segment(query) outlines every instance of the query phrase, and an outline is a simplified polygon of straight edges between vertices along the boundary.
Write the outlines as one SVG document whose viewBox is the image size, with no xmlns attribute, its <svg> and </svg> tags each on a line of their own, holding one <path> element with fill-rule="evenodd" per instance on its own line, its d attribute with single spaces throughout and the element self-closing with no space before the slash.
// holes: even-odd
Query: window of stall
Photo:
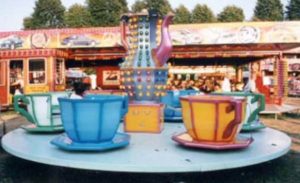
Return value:
<svg viewBox="0 0 300 183">
<path fill-rule="evenodd" d="M 45 84 L 46 82 L 46 75 L 45 60 L 43 59 L 30 59 L 29 62 L 29 84 Z"/>
<path fill-rule="evenodd" d="M 0 62 L 0 86 L 6 85 L 5 84 L 5 63 L 4 62 Z"/>
<path fill-rule="evenodd" d="M 58 85 L 64 84 L 65 77 L 64 72 L 65 68 L 64 61 L 63 59 L 56 59 L 55 66 L 55 84 Z"/>
<path fill-rule="evenodd" d="M 9 66 L 10 70 L 9 72 L 10 78 L 10 84 L 14 83 L 19 79 L 23 79 L 23 60 L 10 60 L 10 68 Z"/>
</svg>

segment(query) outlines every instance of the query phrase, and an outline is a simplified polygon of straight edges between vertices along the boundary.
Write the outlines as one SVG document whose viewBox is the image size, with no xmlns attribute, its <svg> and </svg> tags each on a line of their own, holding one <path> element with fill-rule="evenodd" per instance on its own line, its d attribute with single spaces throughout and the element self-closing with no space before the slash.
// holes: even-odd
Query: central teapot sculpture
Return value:
<svg viewBox="0 0 300 183">
<path fill-rule="evenodd" d="M 122 16 L 121 21 L 122 43 L 128 53 L 124 61 L 121 65 L 121 83 L 120 88 L 127 92 L 131 101 L 150 101 L 159 102 L 161 96 L 164 96 L 166 92 L 166 85 L 168 74 L 168 69 L 166 63 L 170 56 L 172 49 L 172 44 L 170 35 L 168 29 L 169 25 L 172 21 L 173 15 L 169 14 L 163 18 L 159 15 L 157 11 L 152 10 L 148 11 L 144 9 L 141 13 L 133 14 L 126 14 Z"/>
</svg>

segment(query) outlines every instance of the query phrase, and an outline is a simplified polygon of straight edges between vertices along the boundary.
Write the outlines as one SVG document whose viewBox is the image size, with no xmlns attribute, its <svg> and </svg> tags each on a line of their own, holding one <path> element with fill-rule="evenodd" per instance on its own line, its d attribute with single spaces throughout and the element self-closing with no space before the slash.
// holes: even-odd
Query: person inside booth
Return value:
<svg viewBox="0 0 300 183">
<path fill-rule="evenodd" d="M 73 88 L 74 92 L 71 94 L 70 98 L 73 99 L 82 99 L 84 97 L 85 93 L 88 88 L 88 84 L 81 82 L 76 82 L 73 84 Z"/>
<path fill-rule="evenodd" d="M 249 78 L 248 81 L 246 85 L 244 87 L 244 91 L 247 92 L 251 92 L 253 93 L 258 92 L 256 86 L 256 81 L 255 83 L 256 79 L 256 73 L 254 72 L 252 72 L 250 76 L 250 80 Z"/>
<path fill-rule="evenodd" d="M 20 94 L 24 93 L 23 92 L 24 84 L 24 80 L 21 74 L 18 74 L 17 76 L 17 80 L 11 84 L 11 87 L 15 87 L 13 88 L 15 89 L 13 94 L 15 95 Z"/>
<path fill-rule="evenodd" d="M 84 77 L 82 80 L 82 84 L 83 82 L 86 86 L 86 89 L 89 90 L 91 89 L 91 78 L 89 77 Z"/>
<path fill-rule="evenodd" d="M 231 83 L 230 82 L 229 75 L 227 72 L 223 79 L 223 81 L 221 87 L 222 91 L 225 92 L 231 92 Z"/>
</svg>

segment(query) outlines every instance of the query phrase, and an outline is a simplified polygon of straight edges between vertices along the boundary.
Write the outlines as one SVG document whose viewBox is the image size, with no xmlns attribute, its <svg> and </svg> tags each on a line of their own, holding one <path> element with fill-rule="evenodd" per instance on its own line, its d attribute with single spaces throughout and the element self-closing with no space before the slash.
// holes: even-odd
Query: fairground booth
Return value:
<svg viewBox="0 0 300 183">
<path fill-rule="evenodd" d="M 233 85 L 244 82 L 243 78 L 248 78 L 252 75 L 256 74 L 256 84 L 258 91 L 265 94 L 267 102 L 280 104 L 282 97 L 290 95 L 295 96 L 300 96 L 300 48 L 300 22 L 242 22 L 236 23 L 192 24 L 170 26 L 170 32 L 173 44 L 173 48 L 169 62 L 169 70 L 170 80 L 183 80 L 220 79 L 228 74 Z M 71 89 L 74 81 L 89 77 L 93 89 L 99 88 L 104 89 L 119 89 L 120 83 L 120 65 L 126 56 L 126 45 L 122 45 L 121 36 L 127 38 L 124 28 L 120 27 L 108 27 L 73 29 L 60 29 L 34 30 L 10 32 L 0 32 L 0 102 L 2 106 L 8 106 L 11 102 L 16 90 L 19 86 L 23 93 L 36 93 L 52 91 L 61 91 Z"/>
</svg>

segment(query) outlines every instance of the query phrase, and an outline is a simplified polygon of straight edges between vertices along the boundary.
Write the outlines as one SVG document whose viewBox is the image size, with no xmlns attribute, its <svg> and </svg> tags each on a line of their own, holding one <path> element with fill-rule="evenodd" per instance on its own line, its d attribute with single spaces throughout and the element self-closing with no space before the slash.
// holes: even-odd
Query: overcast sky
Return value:
<svg viewBox="0 0 300 183">
<path fill-rule="evenodd" d="M 30 15 L 33 11 L 34 5 L 35 0 L 0 0 L 0 31 L 13 31 L 22 29 L 23 18 Z M 247 20 L 251 19 L 253 15 L 253 10 L 255 6 L 256 0 L 169 0 L 173 8 L 176 8 L 179 4 L 183 2 L 186 7 L 191 10 L 197 3 L 206 4 L 212 9 L 215 14 L 218 14 L 225 6 L 230 5 L 235 5 L 243 9 Z M 85 0 L 61 0 L 64 6 L 68 8 L 71 4 L 77 3 L 84 4 Z M 133 4 L 135 0 L 127 0 L 129 7 Z M 286 6 L 289 0 L 281 0 L 284 5 Z"/>
</svg>

